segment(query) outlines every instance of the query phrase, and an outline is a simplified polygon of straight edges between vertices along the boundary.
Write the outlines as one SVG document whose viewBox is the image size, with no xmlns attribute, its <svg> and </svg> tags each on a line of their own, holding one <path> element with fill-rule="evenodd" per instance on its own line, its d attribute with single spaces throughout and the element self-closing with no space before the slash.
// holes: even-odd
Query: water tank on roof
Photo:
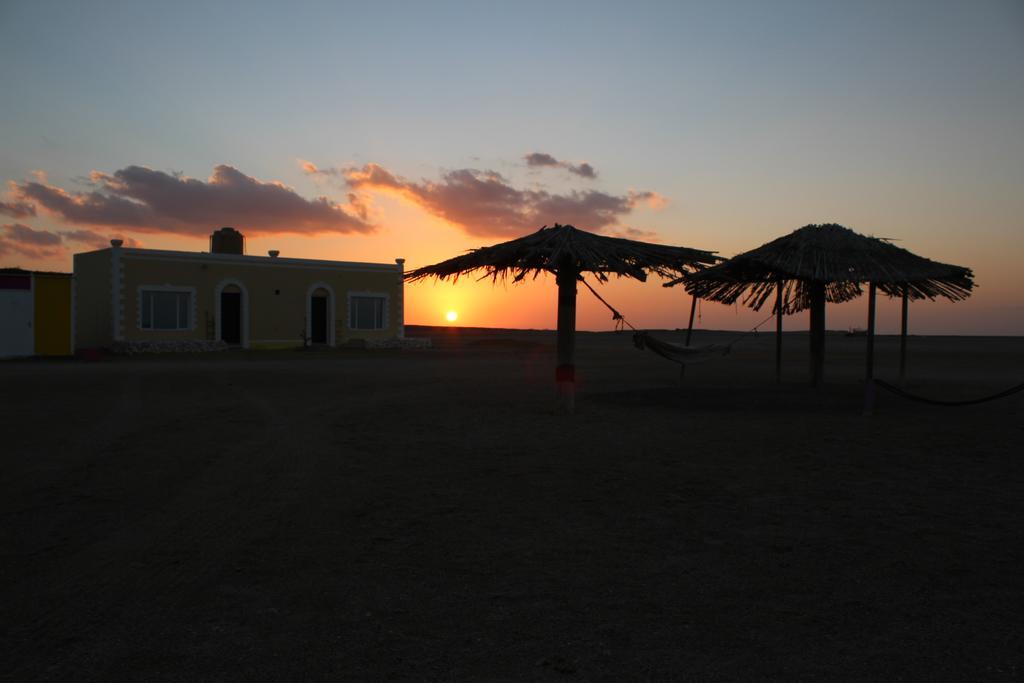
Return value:
<svg viewBox="0 0 1024 683">
<path fill-rule="evenodd" d="M 210 241 L 210 252 L 222 254 L 244 254 L 244 243 L 245 239 L 243 234 L 231 227 L 222 227 L 211 234 Z"/>
</svg>

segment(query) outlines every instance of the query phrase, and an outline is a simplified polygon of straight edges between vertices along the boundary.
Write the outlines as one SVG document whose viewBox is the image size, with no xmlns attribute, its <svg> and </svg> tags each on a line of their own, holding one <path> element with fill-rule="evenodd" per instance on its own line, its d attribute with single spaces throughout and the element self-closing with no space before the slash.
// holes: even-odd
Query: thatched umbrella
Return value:
<svg viewBox="0 0 1024 683">
<path fill-rule="evenodd" d="M 557 224 L 521 238 L 491 246 L 475 249 L 461 256 L 408 272 L 405 277 L 409 283 L 430 277 L 456 281 L 460 275 L 475 271 L 484 271 L 481 279 L 489 277 L 494 281 L 508 279 L 518 283 L 529 276 L 535 278 L 542 273 L 555 274 L 558 291 L 556 380 L 563 409 L 571 413 L 574 402 L 574 354 L 576 311 L 576 284 L 582 272 L 591 272 L 599 282 L 606 282 L 610 274 L 629 277 L 645 281 L 648 272 L 667 278 L 673 278 L 721 260 L 713 252 L 597 235 L 568 225 Z"/>
<path fill-rule="evenodd" d="M 732 305 L 743 296 L 743 303 L 758 311 L 775 292 L 774 310 L 777 315 L 777 332 L 781 333 L 782 314 L 811 309 L 811 384 L 819 385 L 822 378 L 825 324 L 825 302 L 843 303 L 862 294 L 861 283 L 869 284 L 868 353 L 868 378 L 872 377 L 875 297 L 876 287 L 888 295 L 903 297 L 901 341 L 901 374 L 905 366 L 907 299 L 933 299 L 940 296 L 955 301 L 967 298 L 973 287 L 973 273 L 969 268 L 936 262 L 916 255 L 881 238 L 868 237 L 836 224 L 806 226 L 718 265 L 672 281 L 665 286 L 683 283 L 691 295 Z M 781 337 L 777 339 L 776 366 L 779 373 L 781 354 Z"/>
</svg>

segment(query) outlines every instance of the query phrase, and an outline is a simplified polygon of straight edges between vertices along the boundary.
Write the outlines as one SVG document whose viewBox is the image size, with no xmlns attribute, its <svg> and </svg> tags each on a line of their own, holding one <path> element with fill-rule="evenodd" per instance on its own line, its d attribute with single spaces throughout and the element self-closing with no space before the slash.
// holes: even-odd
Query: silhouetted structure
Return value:
<svg viewBox="0 0 1024 683">
<path fill-rule="evenodd" d="M 204 351 L 233 347 L 257 349 L 334 346 L 353 343 L 376 346 L 404 344 L 404 258 L 392 263 L 370 263 L 281 257 L 277 249 L 264 256 L 243 254 L 244 235 L 232 228 L 221 228 L 210 235 L 211 253 L 125 247 L 122 240 L 111 240 L 111 247 L 74 255 L 74 347 L 79 350 L 110 349 L 129 351 Z"/>
<path fill-rule="evenodd" d="M 16 268 L 0 268 L 0 358 L 34 356 L 65 356 L 72 354 L 72 333 L 71 320 L 72 298 L 72 275 L 68 273 L 23 270 Z"/>
<path fill-rule="evenodd" d="M 222 227 L 211 234 L 210 239 L 210 253 L 221 254 L 231 254 L 240 255 L 244 254 L 245 237 L 242 233 L 231 227 Z"/>
<path fill-rule="evenodd" d="M 574 409 L 574 354 L 576 307 L 576 283 L 582 272 L 592 272 L 600 282 L 607 282 L 609 273 L 645 281 L 649 271 L 665 278 L 675 277 L 720 260 L 713 252 L 682 247 L 668 246 L 598 235 L 567 225 L 556 224 L 550 228 L 546 226 L 537 232 L 508 242 L 473 250 L 464 255 L 406 273 L 406 281 L 415 281 L 430 277 L 457 280 L 460 275 L 479 270 L 494 281 L 509 278 L 514 282 L 545 272 L 555 275 L 558 288 L 557 341 L 558 354 L 556 376 L 562 408 L 568 412 Z"/>
<path fill-rule="evenodd" d="M 863 293 L 861 283 L 869 284 L 868 355 L 867 377 L 872 378 L 875 289 L 880 289 L 889 296 L 900 296 L 903 300 L 901 340 L 901 374 L 905 365 L 907 301 L 941 296 L 956 302 L 967 298 L 973 287 L 973 273 L 969 268 L 936 262 L 920 256 L 880 238 L 868 237 L 836 224 L 806 226 L 718 265 L 674 280 L 665 286 L 683 283 L 690 295 L 731 305 L 742 297 L 742 303 L 758 311 L 775 292 L 774 311 L 780 319 L 777 329 L 781 332 L 781 315 L 810 309 L 811 382 L 816 386 L 822 382 L 826 301 L 837 303 L 848 301 Z"/>
</svg>

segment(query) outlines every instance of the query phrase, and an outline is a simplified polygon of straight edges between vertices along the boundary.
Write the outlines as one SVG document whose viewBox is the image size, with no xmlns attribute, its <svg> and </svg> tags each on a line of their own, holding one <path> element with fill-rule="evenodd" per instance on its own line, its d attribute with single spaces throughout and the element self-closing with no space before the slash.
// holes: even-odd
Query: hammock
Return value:
<svg viewBox="0 0 1024 683">
<path fill-rule="evenodd" d="M 756 325 L 750 330 L 744 332 L 728 343 L 694 346 L 676 344 L 657 339 L 648 332 L 639 330 L 627 321 L 622 314 L 607 302 L 581 275 L 577 278 L 611 312 L 617 332 L 627 326 L 634 331 L 634 345 L 641 350 L 650 350 L 666 359 L 684 366 L 690 364 L 702 363 L 729 354 L 733 345 L 751 333 L 756 333 L 759 327 L 775 316 L 770 316 Z"/>
<path fill-rule="evenodd" d="M 633 337 L 635 346 L 639 349 L 643 350 L 647 349 L 666 359 L 681 365 L 686 365 L 706 362 L 730 353 L 733 344 L 714 344 L 698 346 L 691 346 L 672 343 L 655 338 L 647 332 L 637 330 Z"/>
<path fill-rule="evenodd" d="M 698 346 L 676 344 L 655 338 L 648 332 L 639 330 L 631 324 L 612 306 L 580 275 L 578 279 L 611 313 L 617 332 L 628 326 L 633 332 L 634 345 L 641 350 L 649 350 L 664 358 L 680 365 L 681 378 L 686 365 L 705 362 L 730 353 L 734 344 L 752 333 L 756 334 L 761 325 L 773 318 L 774 314 L 725 344 L 714 344 Z M 980 404 L 1024 392 L 1024 382 L 1015 386 L 991 395 L 965 400 L 940 400 L 913 394 L 880 379 L 871 378 L 870 382 L 902 398 L 933 405 L 956 407 Z"/>
</svg>

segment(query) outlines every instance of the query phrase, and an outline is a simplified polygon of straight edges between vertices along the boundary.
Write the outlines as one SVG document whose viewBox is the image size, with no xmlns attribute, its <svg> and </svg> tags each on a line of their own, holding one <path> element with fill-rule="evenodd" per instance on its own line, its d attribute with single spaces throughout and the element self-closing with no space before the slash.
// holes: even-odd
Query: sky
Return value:
<svg viewBox="0 0 1024 683">
<path fill-rule="evenodd" d="M 72 253 L 103 247 L 112 236 L 148 248 L 206 250 L 211 230 L 229 224 L 247 234 L 247 253 L 388 263 L 402 257 L 411 269 L 560 222 L 606 234 L 717 251 L 727 258 L 811 223 L 836 222 L 936 260 L 972 267 L 978 288 L 965 303 L 923 302 L 910 306 L 912 334 L 1024 334 L 1024 4 L 1018 0 L 842 2 L 343 2 L 64 2 L 0 0 L 0 266 L 70 271 Z M 450 309 L 464 326 L 551 328 L 555 326 L 555 283 L 544 277 L 524 285 L 492 286 L 489 282 L 417 283 L 406 288 L 406 324 L 443 324 Z M 685 327 L 689 297 L 652 279 L 611 281 L 600 292 L 638 328 Z M 702 302 L 697 327 L 747 330 L 770 313 Z M 866 297 L 828 309 L 828 328 L 865 327 Z M 581 289 L 577 324 L 584 330 L 612 329 L 608 311 Z M 882 334 L 898 330 L 898 304 L 881 297 L 878 326 Z M 787 329 L 806 329 L 806 317 L 787 319 Z"/>
</svg>

